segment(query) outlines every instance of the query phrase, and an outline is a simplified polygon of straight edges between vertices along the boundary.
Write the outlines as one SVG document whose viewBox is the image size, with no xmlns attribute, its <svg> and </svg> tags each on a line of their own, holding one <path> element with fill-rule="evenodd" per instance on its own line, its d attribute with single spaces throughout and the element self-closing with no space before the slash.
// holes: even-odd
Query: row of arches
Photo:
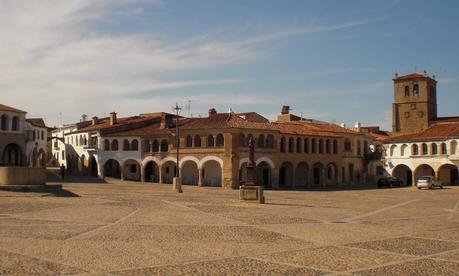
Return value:
<svg viewBox="0 0 459 276">
<path fill-rule="evenodd" d="M 258 138 L 254 138 L 252 134 L 248 134 L 247 137 L 242 133 L 239 136 L 239 146 L 242 147 L 248 147 L 250 139 L 251 141 L 251 138 L 254 144 L 254 147 L 259 148 L 263 148 L 274 149 L 275 146 L 274 137 L 271 133 L 265 136 L 264 134 L 259 135 Z"/>
<path fill-rule="evenodd" d="M 133 139 L 132 141 L 127 140 L 129 139 L 125 139 L 123 140 L 122 149 L 124 151 L 138 151 L 139 149 L 139 144 L 137 139 Z M 118 151 L 119 149 L 119 143 L 117 139 L 113 139 L 111 142 L 107 139 L 105 139 L 104 142 L 104 150 L 107 151 Z"/>
<path fill-rule="evenodd" d="M 206 141 L 206 146 L 209 147 L 224 147 L 225 142 L 223 134 L 218 134 L 214 137 L 213 135 L 208 135 Z M 187 135 L 185 138 L 185 147 L 187 148 L 191 148 L 193 147 L 198 148 L 202 147 L 201 136 L 199 135 L 195 135 L 194 137 L 191 135 Z"/>
<path fill-rule="evenodd" d="M 4 114 L 3 113 L 0 117 L 0 129 L 3 131 L 8 131 L 10 130 L 15 131 L 19 131 L 20 127 L 20 121 L 18 116 L 12 116 L 11 121 L 8 115 Z M 11 124 L 11 128 L 10 126 Z"/>
<path fill-rule="evenodd" d="M 429 143 L 413 144 L 411 146 L 411 155 L 415 156 L 418 155 L 437 155 L 439 154 L 444 155 L 448 154 L 452 155 L 456 154 L 458 141 L 454 140 L 449 143 L 449 152 L 447 143 L 443 142 L 439 143 L 433 143 L 427 144 Z M 403 157 L 409 155 L 408 150 L 409 145 L 405 144 L 400 146 L 394 144 L 390 146 L 389 151 L 390 156 L 399 156 Z"/>
<path fill-rule="evenodd" d="M 86 136 L 87 135 L 74 135 L 66 137 L 66 143 L 69 144 L 74 144 L 77 146 L 87 146 L 88 144 L 88 140 Z"/>
<path fill-rule="evenodd" d="M 308 138 L 303 138 L 305 139 L 299 138 L 295 139 L 291 137 L 289 138 L 282 137 L 280 141 L 280 152 L 284 153 L 289 152 L 287 153 L 292 153 L 297 152 L 295 153 L 330 154 L 338 154 L 338 140 L 323 139 L 319 139 L 313 138 L 311 140 Z"/>
<path fill-rule="evenodd" d="M 2 166 L 22 166 L 24 162 L 25 156 L 24 158 L 23 152 L 20 146 L 14 143 L 11 143 L 7 145 L 6 146 L 3 150 L 2 156 L 0 164 Z"/>
<path fill-rule="evenodd" d="M 395 167 L 392 171 L 392 176 L 396 177 L 402 180 L 405 185 L 414 185 L 421 177 L 426 176 L 433 176 L 437 179 L 441 181 L 446 185 L 455 185 L 459 184 L 459 176 L 458 167 L 452 164 L 445 164 L 439 167 L 436 172 L 430 165 L 426 164 L 422 164 L 418 166 L 413 170 L 406 165 L 400 164 Z"/>
</svg>

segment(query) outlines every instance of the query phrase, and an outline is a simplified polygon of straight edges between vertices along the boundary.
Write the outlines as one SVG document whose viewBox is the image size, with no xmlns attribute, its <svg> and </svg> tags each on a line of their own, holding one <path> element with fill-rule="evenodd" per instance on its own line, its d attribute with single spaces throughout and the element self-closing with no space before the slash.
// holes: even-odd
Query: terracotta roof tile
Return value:
<svg viewBox="0 0 459 276">
<path fill-rule="evenodd" d="M 13 112 L 22 113 L 27 113 L 27 112 L 11 107 L 6 105 L 0 104 L 0 110 L 3 111 Z"/>
<path fill-rule="evenodd" d="M 435 124 L 428 128 L 420 132 L 405 134 L 392 137 L 383 142 L 387 143 L 405 142 L 416 141 L 442 140 L 446 138 L 454 138 L 459 137 L 459 122 L 449 122 L 445 123 L 439 123 Z"/>
<path fill-rule="evenodd" d="M 46 125 L 43 119 L 41 118 L 29 118 L 25 120 L 34 126 L 39 127 L 46 128 Z"/>
<path fill-rule="evenodd" d="M 424 73 L 416 72 L 417 73 L 406 74 L 408 75 L 399 76 L 393 79 L 394 81 L 397 80 L 405 80 L 419 78 L 426 78 L 433 79 Z"/>
</svg>

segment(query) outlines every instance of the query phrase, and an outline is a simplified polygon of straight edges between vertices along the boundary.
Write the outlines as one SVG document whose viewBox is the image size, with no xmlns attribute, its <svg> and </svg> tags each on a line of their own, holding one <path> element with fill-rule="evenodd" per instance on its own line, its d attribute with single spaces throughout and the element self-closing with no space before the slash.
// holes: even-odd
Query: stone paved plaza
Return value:
<svg viewBox="0 0 459 276">
<path fill-rule="evenodd" d="M 184 186 L 184 194 L 174 193 L 169 185 L 131 183 L 127 182 L 86 183 L 65 183 L 64 188 L 69 192 L 67 196 L 57 196 L 48 194 L 0 192 L 0 274 L 35 275 L 65 274 L 70 275 L 98 274 L 103 275 L 344 275 L 459 275 L 459 187 L 448 187 L 442 190 L 419 190 L 411 188 L 334 191 L 266 191 L 267 204 L 259 205 L 237 201 L 238 191 Z"/>
</svg>

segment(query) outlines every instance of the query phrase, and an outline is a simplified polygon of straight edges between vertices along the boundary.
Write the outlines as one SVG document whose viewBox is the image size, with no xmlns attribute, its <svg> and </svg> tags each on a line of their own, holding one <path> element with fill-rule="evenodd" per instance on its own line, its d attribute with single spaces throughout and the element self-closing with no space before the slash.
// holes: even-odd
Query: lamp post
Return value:
<svg viewBox="0 0 459 276">
<path fill-rule="evenodd" d="M 173 183 L 173 189 L 179 193 L 182 193 L 181 184 L 180 172 L 179 153 L 180 144 L 179 131 L 179 114 L 182 108 L 180 108 L 177 102 L 175 106 L 173 109 L 176 113 L 176 124 L 175 129 L 176 127 L 176 134 L 175 132 L 176 138 L 175 146 L 176 148 L 176 171 Z"/>
</svg>

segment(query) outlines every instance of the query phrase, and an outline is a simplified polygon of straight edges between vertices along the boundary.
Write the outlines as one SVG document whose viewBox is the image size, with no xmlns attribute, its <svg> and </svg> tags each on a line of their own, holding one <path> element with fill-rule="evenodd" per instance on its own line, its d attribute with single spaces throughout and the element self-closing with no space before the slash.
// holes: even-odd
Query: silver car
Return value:
<svg viewBox="0 0 459 276">
<path fill-rule="evenodd" d="M 436 181 L 433 176 L 422 176 L 417 182 L 417 187 L 418 189 L 425 188 L 431 189 L 435 187 L 439 187 L 442 189 L 443 189 L 443 185 L 441 181 Z"/>
</svg>

